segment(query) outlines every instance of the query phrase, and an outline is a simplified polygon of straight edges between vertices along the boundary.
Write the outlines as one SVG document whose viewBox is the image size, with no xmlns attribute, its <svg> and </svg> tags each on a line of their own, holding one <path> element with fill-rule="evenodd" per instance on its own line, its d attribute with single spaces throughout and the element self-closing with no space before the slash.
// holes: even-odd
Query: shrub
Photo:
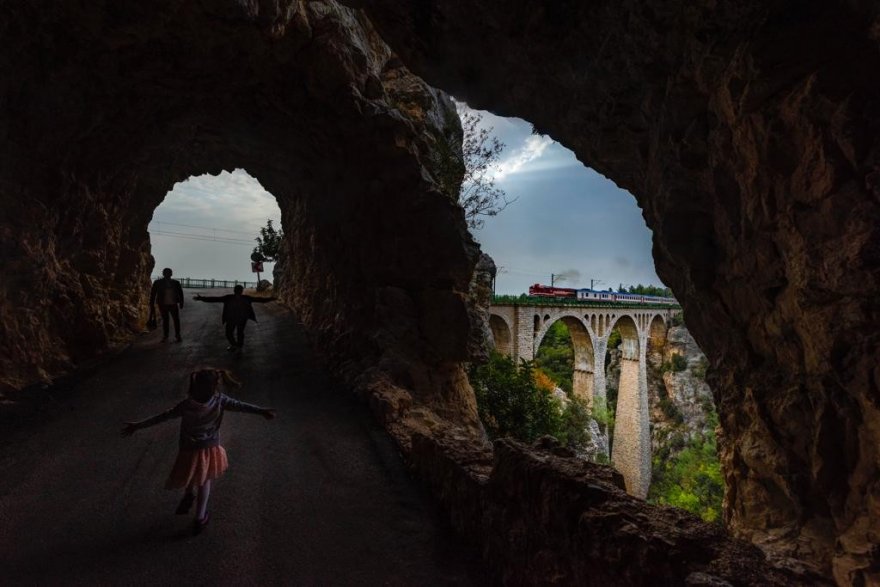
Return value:
<svg viewBox="0 0 880 587">
<path fill-rule="evenodd" d="M 533 371 L 533 379 L 538 389 L 546 392 L 553 393 L 557 387 L 557 383 L 540 368 L 535 368 Z"/>
<path fill-rule="evenodd" d="M 614 328 L 609 335 L 607 343 L 607 349 L 610 350 L 618 348 L 622 342 L 622 338 L 620 333 L 618 329 Z"/>
<path fill-rule="evenodd" d="M 506 356 L 493 352 L 487 364 L 471 367 L 470 380 L 475 392 L 480 416 L 490 438 L 512 437 L 529 443 L 545 433 L 557 436 L 561 417 L 561 403 L 549 392 L 539 389 L 535 382 L 533 363 L 524 361 L 519 365 Z"/>
<path fill-rule="evenodd" d="M 671 360 L 670 367 L 672 372 L 682 372 L 686 370 L 688 366 L 688 362 L 686 358 L 682 355 L 676 353 L 671 355 Z"/>
<path fill-rule="evenodd" d="M 701 380 L 705 380 L 706 374 L 708 367 L 708 361 L 705 357 L 701 357 L 698 362 L 691 367 L 691 372 L 694 377 Z"/>
<path fill-rule="evenodd" d="M 476 396 L 480 418 L 491 438 L 510 437 L 526 442 L 531 442 L 543 435 L 553 436 L 569 447 L 576 449 L 583 448 L 590 440 L 588 425 L 590 418 L 589 409 L 584 398 L 573 397 L 564 405 L 545 387 L 551 380 L 531 363 L 524 361 L 518 365 L 506 356 L 493 352 L 487 365 L 472 366 L 469 375 Z"/>
<path fill-rule="evenodd" d="M 590 442 L 591 438 L 588 426 L 591 419 L 590 410 L 586 400 L 578 396 L 570 397 L 563 411 L 559 433 L 559 440 L 568 446 L 574 448 L 581 448 L 585 446 Z"/>
<path fill-rule="evenodd" d="M 661 443 L 652 460 L 653 468 L 653 478 L 647 501 L 683 508 L 698 515 L 707 521 L 714 522 L 719 520 L 724 491 L 714 432 L 695 436 L 688 441 L 681 432 L 673 432 Z M 707 422 L 712 429 L 717 425 L 718 417 L 711 400 L 706 407 Z"/>
<path fill-rule="evenodd" d="M 676 423 L 676 424 L 680 424 L 684 422 L 684 418 L 681 412 L 675 403 L 668 397 L 659 399 L 658 404 L 662 412 L 667 419 Z"/>
</svg>

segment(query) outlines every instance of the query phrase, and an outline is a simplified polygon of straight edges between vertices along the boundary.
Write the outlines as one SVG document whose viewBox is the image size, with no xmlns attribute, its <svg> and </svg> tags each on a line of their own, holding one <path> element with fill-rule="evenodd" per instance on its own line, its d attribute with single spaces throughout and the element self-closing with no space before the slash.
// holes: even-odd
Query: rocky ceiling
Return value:
<svg viewBox="0 0 880 587">
<path fill-rule="evenodd" d="M 461 213 L 432 181 L 432 145 L 460 133 L 448 101 L 409 71 L 481 108 L 526 118 L 637 197 L 652 230 L 658 272 L 685 305 L 688 324 L 712 361 L 713 385 L 721 413 L 727 520 L 732 530 L 781 556 L 793 556 L 846 584 L 880 580 L 880 334 L 880 198 L 878 18 L 868 3 L 599 1 L 579 2 L 348 0 L 363 13 L 326 1 L 0 2 L 0 267 L 0 383 L 8 390 L 51 379 L 124 344 L 142 325 L 151 262 L 146 225 L 172 183 L 191 175 L 243 167 L 278 198 L 288 239 L 285 296 L 347 381 L 363 394 L 463 530 L 486 532 L 481 547 L 502 568 L 572 578 L 607 565 L 630 583 L 663 576 L 671 581 L 758 578 L 784 585 L 782 571 L 767 571 L 753 551 L 694 522 L 678 522 L 628 498 L 592 468 L 574 471 L 518 448 L 492 452 L 482 443 L 473 400 L 460 363 L 479 353 L 480 314 L 468 297 L 479 251 L 467 233 Z M 565 543 L 541 530 L 552 521 L 530 518 L 542 505 L 576 514 L 576 539 Z M 533 477 L 556 500 L 542 504 L 522 501 L 536 486 L 515 487 Z M 532 537 L 524 550 L 510 546 L 511 527 Z M 628 566 L 633 552 L 652 553 L 641 572 Z"/>
</svg>

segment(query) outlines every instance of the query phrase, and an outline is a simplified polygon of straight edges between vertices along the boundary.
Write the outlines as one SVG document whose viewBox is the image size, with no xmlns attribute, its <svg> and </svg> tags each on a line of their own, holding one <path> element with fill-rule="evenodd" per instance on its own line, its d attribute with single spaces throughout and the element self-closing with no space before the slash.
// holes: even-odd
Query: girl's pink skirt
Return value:
<svg viewBox="0 0 880 587">
<path fill-rule="evenodd" d="M 216 479 L 222 475 L 229 466 L 225 449 L 220 445 L 212 447 L 199 449 L 180 449 L 180 450 L 166 484 L 166 489 L 177 489 L 189 487 L 199 487 L 207 481 Z"/>
</svg>

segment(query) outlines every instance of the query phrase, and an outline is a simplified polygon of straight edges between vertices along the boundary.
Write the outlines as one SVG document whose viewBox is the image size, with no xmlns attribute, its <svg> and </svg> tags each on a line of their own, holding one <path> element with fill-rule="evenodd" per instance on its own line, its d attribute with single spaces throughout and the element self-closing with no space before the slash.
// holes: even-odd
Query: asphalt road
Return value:
<svg viewBox="0 0 880 587">
<path fill-rule="evenodd" d="M 248 325 L 245 349 L 239 354 L 228 354 L 220 322 L 220 305 L 193 302 L 190 290 L 182 314 L 184 343 L 161 343 L 159 330 L 141 337 L 127 351 L 77 383 L 41 417 L 30 417 L 25 424 L 0 432 L 0 585 L 69 585 L 178 584 L 199 585 L 468 585 L 486 583 L 481 565 L 457 545 L 421 487 L 409 477 L 392 443 L 349 392 L 334 387 L 314 364 L 298 321 L 278 303 L 255 306 L 260 323 Z M 245 383 L 230 395 L 279 410 L 274 422 L 248 414 L 228 413 L 221 432 L 231 468 L 215 485 L 210 503 L 211 521 L 204 534 L 195 537 L 190 534 L 191 517 L 173 515 L 181 494 L 162 488 L 175 456 L 179 421 L 167 422 L 123 439 L 118 432 L 123 421 L 146 417 L 173 405 L 185 395 L 186 377 L 197 366 L 230 367 Z"/>
</svg>

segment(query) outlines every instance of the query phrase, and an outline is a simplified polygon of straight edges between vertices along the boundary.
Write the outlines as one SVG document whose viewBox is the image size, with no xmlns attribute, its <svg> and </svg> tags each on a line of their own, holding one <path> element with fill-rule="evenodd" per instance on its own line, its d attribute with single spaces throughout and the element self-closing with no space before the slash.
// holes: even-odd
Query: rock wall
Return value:
<svg viewBox="0 0 880 587">
<path fill-rule="evenodd" d="M 654 255 L 659 275 L 685 307 L 689 328 L 708 356 L 723 430 L 722 456 L 728 489 L 725 517 L 733 530 L 773 551 L 794 554 L 833 574 L 841 583 L 880 582 L 880 509 L 876 506 L 880 489 L 880 339 L 876 336 L 880 304 L 880 86 L 876 83 L 880 18 L 875 4 L 854 2 L 772 2 L 741 0 L 721 3 L 647 0 L 531 3 L 502 0 L 410 2 L 403 0 L 345 1 L 363 6 L 383 36 L 413 71 L 475 107 L 524 118 L 574 151 L 578 158 L 635 195 L 654 234 Z"/>
<path fill-rule="evenodd" d="M 665 343 L 648 356 L 648 388 L 652 427 L 652 452 L 656 452 L 663 445 L 667 445 L 671 434 L 680 435 L 682 440 L 689 441 L 695 437 L 716 433 L 708 414 L 715 412 L 711 390 L 705 379 L 708 361 L 686 328 L 678 325 L 669 329 Z M 673 359 L 676 355 L 682 357 L 684 369 L 678 372 L 672 368 Z M 670 454 L 674 455 L 676 451 L 672 450 Z"/>
<path fill-rule="evenodd" d="M 414 437 L 413 454 L 417 472 L 431 485 L 460 535 L 483 552 L 483 556 L 499 574 L 499 583 L 506 585 L 768 585 L 827 584 L 815 574 L 769 566 L 757 547 L 731 538 L 718 524 L 708 524 L 680 509 L 650 506 L 625 492 L 622 476 L 610 467 L 587 462 L 545 437 L 530 447 L 508 439 L 495 441 L 494 448 L 476 446 L 463 438 L 445 433 Z"/>
</svg>

